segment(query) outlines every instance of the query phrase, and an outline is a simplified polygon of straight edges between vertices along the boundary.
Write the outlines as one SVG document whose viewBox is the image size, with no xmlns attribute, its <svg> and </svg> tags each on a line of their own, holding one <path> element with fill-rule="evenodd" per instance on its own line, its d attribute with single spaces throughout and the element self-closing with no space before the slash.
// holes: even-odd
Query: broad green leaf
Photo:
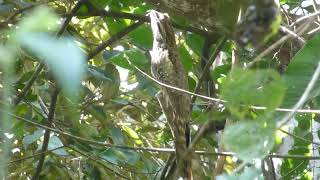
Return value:
<svg viewBox="0 0 320 180">
<path fill-rule="evenodd" d="M 108 77 L 108 74 L 101 69 L 98 68 L 93 66 L 88 66 L 88 73 L 95 77 L 95 78 L 103 81 L 107 81 L 112 82 L 113 80 L 112 78 L 114 77 Z"/>
<path fill-rule="evenodd" d="M 261 159 L 265 157 L 273 147 L 274 143 L 274 129 L 269 127 L 264 127 L 262 123 L 252 121 L 246 122 L 242 121 L 238 122 L 232 124 L 225 129 L 222 137 L 222 141 L 224 144 L 224 146 L 228 151 L 235 152 L 237 156 L 241 159 L 246 162 L 250 162 L 255 158 Z"/>
<path fill-rule="evenodd" d="M 103 109 L 103 107 L 95 105 L 90 105 L 86 108 L 87 112 L 88 112 L 95 118 L 102 123 L 105 124 L 107 120 L 107 116 Z"/>
<path fill-rule="evenodd" d="M 119 145 L 124 144 L 124 141 L 123 134 L 120 128 L 115 127 L 111 127 L 110 129 L 110 133 L 112 137 L 112 141 L 113 140 L 115 144 Z"/>
<path fill-rule="evenodd" d="M 199 35 L 194 34 L 192 33 L 188 33 L 186 37 L 186 42 L 188 46 L 192 49 L 192 51 L 200 57 L 201 57 L 201 54 L 204 42 L 204 38 Z"/>
<path fill-rule="evenodd" d="M 65 93 L 69 96 L 74 98 L 75 93 L 77 93 L 80 88 L 81 82 L 83 78 L 85 65 L 85 58 L 84 54 L 80 49 L 74 42 L 69 39 L 56 39 L 48 35 L 39 33 L 21 33 L 19 37 L 19 42 L 25 47 L 29 49 L 38 56 L 38 58 L 43 60 L 52 70 L 53 74 L 57 81 L 62 87 Z"/>
<path fill-rule="evenodd" d="M 60 139 L 58 138 L 60 137 L 54 136 L 50 137 L 50 138 L 48 146 L 48 150 L 50 150 L 60 147 L 64 146 Z M 65 148 L 62 148 L 52 151 L 54 153 L 61 156 L 66 156 L 70 154 L 63 149 Z"/>
<path fill-rule="evenodd" d="M 147 68 L 149 62 L 145 55 L 145 54 L 138 50 L 134 49 L 132 50 L 128 50 L 118 54 L 110 58 L 110 60 L 113 64 L 117 65 L 126 69 L 135 69 L 131 66 L 134 65 L 142 69 Z"/>
<path fill-rule="evenodd" d="M 111 35 L 115 34 L 125 28 L 126 28 L 127 24 L 125 21 L 126 20 L 120 19 L 107 18 L 109 17 L 105 18 L 104 18 L 106 23 L 108 27 L 109 33 Z"/>
<path fill-rule="evenodd" d="M 77 127 L 79 131 L 79 133 L 82 137 L 92 139 L 90 138 L 95 138 L 99 136 L 99 133 L 96 127 L 91 124 L 88 124 L 84 123 L 82 124 L 78 124 L 78 127 Z"/>
<path fill-rule="evenodd" d="M 251 105 L 267 107 L 267 111 L 271 111 L 278 107 L 282 102 L 285 90 L 284 85 L 278 73 L 272 70 L 248 70 L 234 69 L 228 76 L 222 84 L 221 93 L 222 98 L 227 101 L 226 105 L 231 112 L 236 115 L 240 118 L 244 118 L 249 111 Z"/>
<path fill-rule="evenodd" d="M 39 129 L 35 131 L 34 130 L 33 134 L 27 135 L 24 137 L 22 141 L 23 145 L 24 148 L 27 149 L 29 145 L 37 141 L 37 140 L 41 140 L 40 139 L 43 135 L 44 134 L 44 130 L 43 129 Z"/>
<path fill-rule="evenodd" d="M 140 156 L 136 151 L 132 150 L 121 149 L 120 151 L 121 151 L 125 158 L 125 161 L 124 162 L 129 164 L 131 165 L 135 165 L 140 158 Z"/>
<path fill-rule="evenodd" d="M 123 126 L 123 130 L 128 134 L 128 136 L 132 138 L 136 144 L 141 145 L 142 143 L 142 141 L 141 141 L 139 136 L 136 131 L 135 131 L 131 128 L 127 126 Z"/>
<path fill-rule="evenodd" d="M 125 69 L 129 69 L 129 70 L 133 69 L 133 68 L 128 61 L 124 54 L 124 52 L 123 52 L 121 53 L 120 53 L 106 60 L 106 62 L 110 62 L 109 61 L 113 63 L 113 64 L 123 68 Z"/>
<path fill-rule="evenodd" d="M 114 50 L 105 50 L 103 53 L 103 57 L 106 62 L 111 58 L 116 55 L 120 54 L 121 52 L 122 51 Z"/>
<path fill-rule="evenodd" d="M 133 64 L 134 65 L 142 69 L 145 68 L 147 68 L 149 60 L 148 62 L 148 60 L 145 55 L 145 54 L 140 51 L 136 50 L 129 50 L 125 52 L 125 57 L 127 57 L 127 60 Z"/>
<path fill-rule="evenodd" d="M 107 161 L 113 164 L 117 165 L 119 160 L 122 158 L 120 157 L 119 159 L 119 152 L 116 150 L 112 148 L 108 148 L 110 149 L 106 150 L 102 153 L 101 154 L 100 156 Z"/>
<path fill-rule="evenodd" d="M 319 49 L 320 45 L 320 34 L 317 34 L 309 41 L 306 44 L 292 59 L 284 76 L 284 80 L 287 86 L 287 90 L 286 92 L 285 99 L 282 105 L 284 107 L 291 108 L 300 98 L 308 84 L 320 60 L 320 53 Z M 320 81 L 318 81 L 313 92 L 310 96 L 310 98 L 316 96 L 320 95 Z"/>
<path fill-rule="evenodd" d="M 128 35 L 133 43 L 140 47 L 144 47 L 143 48 L 148 50 L 152 48 L 153 39 L 152 32 L 150 26 L 144 25 L 142 25 L 133 31 L 128 34 Z"/>
<path fill-rule="evenodd" d="M 178 47 L 178 50 L 182 63 L 183 64 L 186 71 L 192 71 L 193 67 L 193 60 L 190 54 L 186 48 L 182 45 Z"/>
<path fill-rule="evenodd" d="M 229 64 L 224 64 L 226 65 L 222 65 L 217 67 L 212 71 L 211 71 L 210 75 L 212 79 L 214 82 L 218 82 L 218 79 L 225 76 L 229 73 L 231 69 L 231 65 Z"/>
</svg>

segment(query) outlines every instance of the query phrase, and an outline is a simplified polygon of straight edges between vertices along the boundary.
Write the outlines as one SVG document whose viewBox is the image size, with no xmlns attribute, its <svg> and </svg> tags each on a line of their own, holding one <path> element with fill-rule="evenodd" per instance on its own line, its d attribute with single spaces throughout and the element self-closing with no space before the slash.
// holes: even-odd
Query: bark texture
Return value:
<svg viewBox="0 0 320 180">
<path fill-rule="evenodd" d="M 159 81 L 166 84 L 183 89 L 187 89 L 188 85 L 187 80 L 187 75 L 184 69 L 177 50 L 174 32 L 168 17 L 155 11 L 151 11 L 150 14 L 151 26 L 153 33 L 153 48 L 151 52 L 151 68 L 153 76 Z M 183 170 L 181 175 L 185 178 L 192 179 L 189 169 L 190 169 L 190 162 L 186 157 L 182 157 L 186 151 L 188 144 L 186 136 L 186 130 L 188 130 L 188 126 L 191 116 L 190 108 L 191 100 L 190 96 L 184 93 L 162 86 L 160 91 L 157 96 L 159 102 L 171 129 L 173 135 L 176 152 L 177 168 Z"/>
</svg>

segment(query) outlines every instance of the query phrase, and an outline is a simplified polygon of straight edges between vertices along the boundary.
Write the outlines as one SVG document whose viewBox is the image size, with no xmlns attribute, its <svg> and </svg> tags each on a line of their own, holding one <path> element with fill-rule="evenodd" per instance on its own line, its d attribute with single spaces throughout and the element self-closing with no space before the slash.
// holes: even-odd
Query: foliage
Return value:
<svg viewBox="0 0 320 180">
<path fill-rule="evenodd" d="M 78 1 L 40 1 L 0 0 L 0 93 L 1 97 L 0 110 L 0 178 L 13 179 L 24 179 L 33 177 L 42 155 L 46 154 L 39 178 L 44 179 L 53 179 L 64 177 L 71 179 L 154 179 L 160 177 L 166 162 L 173 150 L 173 138 L 156 98 L 160 86 L 142 72 L 150 74 L 150 56 L 153 40 L 151 29 L 145 16 L 153 7 L 141 0 L 94 0 L 80 5 L 78 12 L 73 12 Z M 210 179 L 218 158 L 214 152 L 227 151 L 234 153 L 234 158 L 225 158 L 224 173 L 216 179 L 262 179 L 266 174 L 261 168 L 261 160 L 274 159 L 272 155 L 279 155 L 279 166 L 272 169 L 278 178 L 289 179 L 312 179 L 313 165 L 308 157 L 319 153 L 316 146 L 319 129 L 315 125 L 319 120 L 317 112 L 305 112 L 295 113 L 294 119 L 283 127 L 278 127 L 277 122 L 283 118 L 287 112 L 282 112 L 284 108 L 292 108 L 299 100 L 318 66 L 319 58 L 320 34 L 312 34 L 304 37 L 306 42 L 303 47 L 299 46 L 292 40 L 288 40 L 279 47 L 251 67 L 245 66 L 259 54 L 273 44 L 278 38 L 273 39 L 261 49 L 250 49 L 250 47 L 239 47 L 233 39 L 233 35 L 225 34 L 228 40 L 219 48 L 220 35 L 215 37 L 196 25 L 190 23 L 182 17 L 171 16 L 175 28 L 178 51 L 185 69 L 188 73 L 189 91 L 193 92 L 199 84 L 203 84 L 197 93 L 208 97 L 206 98 L 197 97 L 192 106 L 191 136 L 195 137 L 202 126 L 207 129 L 193 148 L 206 152 L 201 155 L 195 153 L 189 156 L 194 162 L 194 177 L 200 179 Z M 319 81 L 317 81 L 302 108 L 307 109 L 319 109 Z M 288 0 L 280 0 L 281 5 L 288 7 L 286 13 L 295 17 L 294 11 L 300 7 L 300 1 Z M 205 63 L 209 62 L 216 50 L 218 52 L 208 74 L 203 75 Z M 53 94 L 56 87 L 62 90 L 52 111 Z M 47 150 L 43 152 L 45 132 L 51 130 Z M 292 144 L 281 151 L 285 145 L 284 137 L 291 138 Z M 291 136 L 279 131 L 291 128 Z M 308 6 L 304 6 L 302 11 L 315 12 Z M 216 132 L 222 129 L 224 134 L 219 139 Z M 219 17 L 219 21 L 232 22 L 227 18 Z M 221 99 L 221 102 L 209 101 L 212 97 Z M 53 111 L 53 124 L 47 124 Z M 291 57 L 283 60 L 283 53 L 287 53 Z M 287 70 L 278 74 L 279 66 Z M 71 11 L 75 17 L 68 21 Z M 228 6 L 220 0 L 220 7 Z M 285 154 L 292 158 L 282 158 Z M 135 27 L 136 19 L 139 24 Z"/>
</svg>

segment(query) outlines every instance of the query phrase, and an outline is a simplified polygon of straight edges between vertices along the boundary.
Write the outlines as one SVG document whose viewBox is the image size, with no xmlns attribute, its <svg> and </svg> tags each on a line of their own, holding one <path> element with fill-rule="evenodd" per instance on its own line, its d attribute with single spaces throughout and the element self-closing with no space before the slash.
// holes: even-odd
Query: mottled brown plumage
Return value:
<svg viewBox="0 0 320 180">
<path fill-rule="evenodd" d="M 153 48 L 151 52 L 151 68 L 153 76 L 159 81 L 166 84 L 183 89 L 187 89 L 188 85 L 187 80 L 187 76 L 177 51 L 177 47 L 175 41 L 175 35 L 173 29 L 167 16 L 152 10 L 149 14 L 154 38 L 153 41 Z M 177 164 L 186 166 L 190 164 L 186 158 L 181 156 L 186 152 L 187 148 L 186 129 L 190 120 L 190 108 L 191 100 L 189 95 L 166 87 L 161 87 L 161 91 L 158 93 L 157 97 L 171 129 L 174 139 L 176 151 Z M 182 169 L 186 169 L 186 167 L 182 167 Z"/>
</svg>

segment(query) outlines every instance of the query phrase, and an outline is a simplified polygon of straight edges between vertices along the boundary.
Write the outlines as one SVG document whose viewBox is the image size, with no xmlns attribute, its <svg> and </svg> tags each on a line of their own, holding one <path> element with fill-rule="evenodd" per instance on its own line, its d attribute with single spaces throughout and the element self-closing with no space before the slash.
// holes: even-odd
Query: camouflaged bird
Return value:
<svg viewBox="0 0 320 180">
<path fill-rule="evenodd" d="M 187 76 L 179 56 L 175 40 L 175 35 L 171 24 L 170 23 L 168 16 L 152 10 L 149 14 L 151 22 L 151 26 L 153 33 L 153 48 L 151 52 L 151 71 L 153 76 L 159 81 L 165 84 L 184 89 L 188 89 Z M 159 93 L 157 95 L 158 100 L 169 124 L 174 138 L 174 143 L 176 151 L 176 159 L 178 165 L 183 165 L 183 169 L 190 164 L 183 156 L 187 149 L 188 141 L 187 143 L 186 132 L 190 119 L 190 107 L 191 101 L 190 96 L 179 91 L 162 86 Z"/>
</svg>

